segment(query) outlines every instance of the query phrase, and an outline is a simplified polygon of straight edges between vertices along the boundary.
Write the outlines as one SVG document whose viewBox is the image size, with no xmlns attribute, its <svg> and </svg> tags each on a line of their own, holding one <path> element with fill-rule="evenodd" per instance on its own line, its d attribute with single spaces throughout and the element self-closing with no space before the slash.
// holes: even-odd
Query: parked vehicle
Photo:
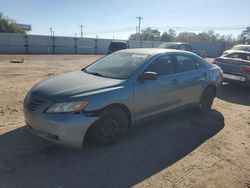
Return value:
<svg viewBox="0 0 250 188">
<path fill-rule="evenodd" d="M 183 108 L 191 106 L 195 106 L 201 111 L 206 112 L 210 110 L 216 93 L 216 87 L 220 82 L 222 77 L 220 68 L 207 62 L 195 54 L 188 52 L 176 50 L 158 49 L 157 48 L 149 49 L 132 49 L 122 50 L 106 56 L 98 60 L 89 66 L 78 71 L 72 72 L 42 81 L 34 86 L 27 95 L 24 101 L 24 111 L 25 119 L 30 130 L 39 136 L 60 144 L 73 147 L 81 147 L 86 134 L 95 142 L 101 145 L 113 144 L 122 138 L 126 133 L 131 125 L 140 120 L 157 114 L 179 108 Z"/>
<path fill-rule="evenodd" d="M 165 42 L 161 44 L 157 47 L 159 48 L 170 49 L 175 49 L 187 51 L 196 53 L 198 55 L 204 58 L 206 57 L 206 52 L 204 51 L 193 51 L 193 50 L 190 44 L 189 43 L 177 42 Z"/>
<path fill-rule="evenodd" d="M 218 65 L 223 71 L 223 80 L 228 82 L 232 82 L 243 83 L 249 86 L 250 86 L 250 52 L 238 51 L 234 51 L 224 56 L 219 57 L 215 59 L 212 63 Z"/>
<path fill-rule="evenodd" d="M 126 49 L 128 48 L 128 46 L 127 42 L 121 41 L 112 41 L 109 46 L 109 51 L 108 52 L 109 54 L 119 50 Z"/>
<path fill-rule="evenodd" d="M 222 54 L 222 56 L 224 56 L 230 53 L 237 51 L 246 51 L 250 52 L 250 45 L 235 45 L 234 47 L 229 50 L 224 51 Z"/>
</svg>

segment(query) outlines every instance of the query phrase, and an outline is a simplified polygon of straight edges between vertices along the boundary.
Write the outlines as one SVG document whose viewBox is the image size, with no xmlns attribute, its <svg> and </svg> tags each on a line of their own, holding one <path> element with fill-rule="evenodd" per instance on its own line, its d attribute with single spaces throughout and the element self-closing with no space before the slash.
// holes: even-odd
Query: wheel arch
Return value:
<svg viewBox="0 0 250 188">
<path fill-rule="evenodd" d="M 199 103 L 199 105 L 201 101 L 204 93 L 208 88 L 213 88 L 211 89 L 215 92 L 214 93 L 216 97 L 217 89 L 217 88 L 215 84 L 213 83 L 211 83 L 205 87 L 200 96 Z"/>
<path fill-rule="evenodd" d="M 215 97 L 217 93 L 217 88 L 215 84 L 213 83 L 210 84 L 206 87 L 205 88 L 202 92 L 200 98 L 199 103 L 199 105 L 201 101 L 205 91 L 209 88 L 211 88 L 213 90 L 214 94 Z"/>
<path fill-rule="evenodd" d="M 112 103 L 114 104 L 110 104 L 106 106 L 100 110 L 99 109 L 99 113 L 111 108 L 118 107 L 125 113 L 128 118 L 129 124 L 130 126 L 132 123 L 132 116 L 131 112 L 127 106 L 123 104 L 119 103 Z"/>
<path fill-rule="evenodd" d="M 212 89 L 214 92 L 215 97 L 217 93 L 217 88 L 215 84 L 213 83 L 210 84 L 206 87 L 204 91 L 208 88 L 212 88 Z"/>
<path fill-rule="evenodd" d="M 128 118 L 129 126 L 130 128 L 132 124 L 132 116 L 131 112 L 127 106 L 123 104 L 119 103 L 112 103 L 114 104 L 110 104 L 102 108 L 103 109 L 96 110 L 94 114 L 97 116 L 106 110 L 113 108 L 118 107 L 123 111 Z M 86 131 L 83 139 L 83 143 L 90 138 L 90 130 L 92 126 L 94 123 L 92 125 L 88 127 L 87 131 Z"/>
</svg>

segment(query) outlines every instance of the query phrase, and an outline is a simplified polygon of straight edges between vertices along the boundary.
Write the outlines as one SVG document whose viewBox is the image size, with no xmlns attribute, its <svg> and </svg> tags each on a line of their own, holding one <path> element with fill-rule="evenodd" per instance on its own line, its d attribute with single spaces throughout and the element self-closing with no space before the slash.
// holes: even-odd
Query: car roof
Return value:
<svg viewBox="0 0 250 188">
<path fill-rule="evenodd" d="M 138 48 L 136 49 L 130 49 L 120 50 L 119 52 L 133 53 L 138 54 L 150 55 L 154 55 L 162 53 L 173 52 L 180 52 L 188 54 L 194 54 L 186 51 L 171 49 L 155 48 Z"/>
<path fill-rule="evenodd" d="M 228 54 L 227 55 L 234 53 L 241 53 L 246 54 L 250 54 L 250 52 L 242 50 L 228 50 Z"/>
<path fill-rule="evenodd" d="M 250 47 L 250 45 L 244 44 L 242 44 L 233 46 L 234 47 L 238 46 L 237 47 L 239 46 L 244 47 Z"/>
</svg>

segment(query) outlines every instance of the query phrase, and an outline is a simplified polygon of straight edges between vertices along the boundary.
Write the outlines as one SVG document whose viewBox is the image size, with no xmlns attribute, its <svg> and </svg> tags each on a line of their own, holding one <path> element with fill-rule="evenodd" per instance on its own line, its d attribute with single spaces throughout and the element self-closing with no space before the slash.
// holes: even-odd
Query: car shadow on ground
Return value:
<svg viewBox="0 0 250 188">
<path fill-rule="evenodd" d="M 218 90 L 217 94 L 217 98 L 218 98 L 225 101 L 237 104 L 243 105 L 250 106 L 250 87 L 248 86 L 241 85 L 233 83 L 223 83 L 223 84 Z"/>
<path fill-rule="evenodd" d="M 133 127 L 126 138 L 114 145 L 106 147 L 95 147 L 88 144 L 81 150 L 76 150 L 59 147 L 52 144 L 29 133 L 25 127 L 19 128 L 0 136 L 0 187 L 85 187 L 130 187 L 146 179 L 173 164 L 187 155 L 216 134 L 224 127 L 224 117 L 220 112 L 213 110 L 206 114 L 197 113 L 193 110 L 186 110 L 152 119 L 145 123 L 141 123 Z"/>
</svg>

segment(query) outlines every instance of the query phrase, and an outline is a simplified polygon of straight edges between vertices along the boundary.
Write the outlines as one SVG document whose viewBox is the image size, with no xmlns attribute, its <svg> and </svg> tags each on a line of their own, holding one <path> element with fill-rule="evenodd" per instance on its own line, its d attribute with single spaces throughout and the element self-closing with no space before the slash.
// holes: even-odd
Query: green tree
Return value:
<svg viewBox="0 0 250 188">
<path fill-rule="evenodd" d="M 150 41 L 159 41 L 160 39 L 161 34 L 158 30 L 154 29 L 150 28 L 152 27 L 148 27 L 143 30 L 142 31 L 139 35 L 139 33 L 131 34 L 129 38 L 129 40 L 135 40 Z"/>
<path fill-rule="evenodd" d="M 160 32 L 158 30 L 154 29 L 154 30 L 149 27 L 148 27 L 143 30 L 142 31 L 141 35 L 141 39 L 145 41 L 159 41 L 160 39 Z"/>
<path fill-rule="evenodd" d="M 161 41 L 164 42 L 172 42 L 176 40 L 176 34 L 175 30 L 171 29 L 169 29 L 168 32 L 164 32 L 161 36 Z"/>
<path fill-rule="evenodd" d="M 0 13 L 0 32 L 9 33 L 26 33 L 23 30 L 18 28 L 15 21 L 14 20 L 4 16 L 2 15 L 4 14 Z"/>
<path fill-rule="evenodd" d="M 175 30 L 171 29 L 167 31 L 163 32 L 161 36 L 159 31 L 155 29 L 156 30 L 154 30 L 149 27 L 146 28 L 146 29 L 141 32 L 141 34 L 137 33 L 136 34 L 132 34 L 129 38 L 131 40 L 142 40 L 157 41 L 159 40 L 163 42 L 174 42 L 174 41 L 178 42 L 182 42 L 203 41 L 210 41 L 227 43 L 236 44 L 238 41 L 231 35 L 222 35 L 222 36 L 216 33 L 212 30 L 205 32 L 196 33 L 192 32 L 181 32 L 177 34 L 176 34 Z M 240 36 L 242 42 L 250 42 L 250 27 L 247 27 L 246 30 L 242 31 L 241 35 Z"/>
<path fill-rule="evenodd" d="M 246 43 L 250 43 L 250 26 L 248 27 L 244 30 L 242 31 L 239 37 L 239 40 L 242 42 Z"/>
<path fill-rule="evenodd" d="M 169 32 L 164 32 L 161 36 L 161 41 L 164 42 L 170 42 L 171 41 L 171 37 L 170 36 L 168 33 Z"/>
<path fill-rule="evenodd" d="M 140 38 L 140 34 L 138 33 L 134 33 L 136 34 L 132 34 L 129 36 L 129 40 L 139 40 Z"/>
<path fill-rule="evenodd" d="M 170 36 L 170 41 L 175 41 L 176 35 L 176 31 L 172 29 L 169 29 L 168 33 Z"/>
<path fill-rule="evenodd" d="M 224 35 L 220 36 L 219 41 L 230 43 L 234 43 L 237 42 L 235 38 L 233 38 L 232 34 L 228 35 Z"/>
<path fill-rule="evenodd" d="M 182 32 L 178 34 L 176 38 L 176 41 L 183 42 L 190 42 L 196 40 L 197 36 L 196 33 L 190 32 Z"/>
<path fill-rule="evenodd" d="M 209 41 L 210 37 L 208 33 L 204 32 L 200 32 L 202 33 L 198 33 L 197 36 L 197 40 L 204 41 Z"/>
</svg>

